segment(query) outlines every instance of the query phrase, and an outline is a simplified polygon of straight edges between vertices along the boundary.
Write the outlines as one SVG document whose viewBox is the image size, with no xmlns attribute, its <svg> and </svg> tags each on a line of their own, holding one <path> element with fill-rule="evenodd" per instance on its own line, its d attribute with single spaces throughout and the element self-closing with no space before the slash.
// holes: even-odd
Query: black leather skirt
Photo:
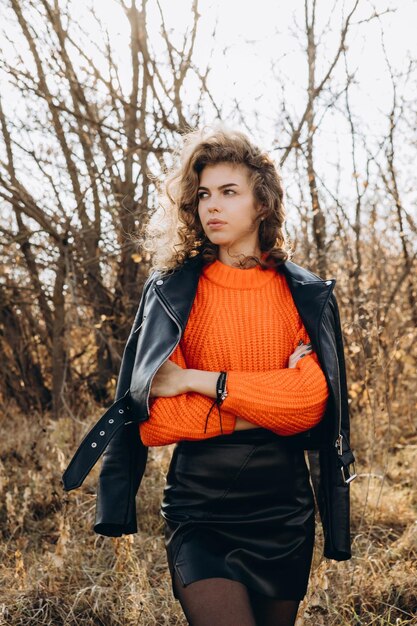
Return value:
<svg viewBox="0 0 417 626">
<path fill-rule="evenodd" d="M 289 600 L 301 600 L 307 591 L 314 542 L 315 522 L 314 498 L 303 450 L 297 449 L 288 437 L 281 437 L 266 429 L 256 428 L 198 441 L 180 441 L 174 449 L 166 480 L 161 507 L 165 530 L 165 543 L 174 597 L 178 598 L 174 584 L 174 571 L 184 586 L 204 578 L 219 577 L 240 581 L 250 589 L 270 597 Z"/>
</svg>

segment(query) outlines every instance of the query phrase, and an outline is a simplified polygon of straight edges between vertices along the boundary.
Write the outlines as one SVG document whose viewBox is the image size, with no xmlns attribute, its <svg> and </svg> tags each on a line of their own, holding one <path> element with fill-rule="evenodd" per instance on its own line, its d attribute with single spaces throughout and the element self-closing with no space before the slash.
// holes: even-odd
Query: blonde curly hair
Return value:
<svg viewBox="0 0 417 626">
<path fill-rule="evenodd" d="M 159 203 L 143 230 L 141 245 L 143 250 L 149 252 L 152 258 L 151 269 L 165 271 L 175 270 L 190 258 L 199 254 L 204 263 L 210 263 L 218 257 L 218 247 L 209 240 L 204 231 L 198 215 L 198 191 L 200 175 L 205 166 L 224 162 L 236 165 L 246 165 L 248 172 L 248 179 L 256 201 L 263 206 L 256 219 L 259 224 L 259 238 L 261 257 L 246 256 L 238 262 L 241 267 L 257 264 L 264 268 L 277 267 L 290 257 L 290 249 L 283 229 L 285 215 L 281 177 L 272 159 L 258 147 L 241 131 L 230 129 L 221 123 L 185 133 L 182 137 L 184 143 L 174 154 L 175 165 L 166 169 L 155 182 L 158 190 Z"/>
</svg>

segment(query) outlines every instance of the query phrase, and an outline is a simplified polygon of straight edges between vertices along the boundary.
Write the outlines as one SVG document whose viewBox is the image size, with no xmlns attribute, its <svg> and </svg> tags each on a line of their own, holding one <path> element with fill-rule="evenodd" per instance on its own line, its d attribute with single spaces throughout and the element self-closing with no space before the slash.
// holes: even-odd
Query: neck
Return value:
<svg viewBox="0 0 417 626">
<path fill-rule="evenodd" d="M 231 267 L 252 267 L 256 264 L 252 262 L 245 262 L 243 266 L 241 262 L 244 258 L 250 256 L 254 256 L 260 259 L 261 257 L 261 252 L 259 248 L 247 250 L 241 250 L 238 252 L 230 254 L 225 250 L 221 247 L 219 247 L 218 254 L 218 260 L 222 263 Z"/>
</svg>

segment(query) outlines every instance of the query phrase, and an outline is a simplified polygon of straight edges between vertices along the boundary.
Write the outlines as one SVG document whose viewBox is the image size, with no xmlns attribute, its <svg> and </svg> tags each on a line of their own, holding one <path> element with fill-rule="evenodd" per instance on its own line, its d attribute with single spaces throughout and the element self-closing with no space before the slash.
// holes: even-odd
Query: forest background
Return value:
<svg viewBox="0 0 417 626">
<path fill-rule="evenodd" d="M 159 505 L 172 447 L 152 448 L 140 494 L 139 534 L 112 540 L 92 533 L 98 466 L 79 490 L 64 495 L 60 476 L 83 435 L 113 399 L 121 355 L 151 259 L 141 248 L 141 232 L 156 205 L 155 178 L 170 162 L 183 132 L 220 119 L 247 132 L 274 157 L 282 172 L 286 194 L 287 231 L 294 247 L 293 260 L 326 278 L 336 278 L 344 334 L 357 479 L 351 484 L 353 559 L 340 563 L 323 559 L 320 523 L 308 596 L 302 604 L 297 625 L 401 625 L 417 623 L 416 427 L 417 389 L 416 166 L 417 131 L 416 2 L 407 0 L 297 0 L 289 3 L 260 0 L 256 3 L 185 0 L 2 0 L 0 8 L 0 393 L 2 435 L 0 445 L 0 625 L 185 625 L 179 604 L 173 599 L 164 549 Z"/>
</svg>

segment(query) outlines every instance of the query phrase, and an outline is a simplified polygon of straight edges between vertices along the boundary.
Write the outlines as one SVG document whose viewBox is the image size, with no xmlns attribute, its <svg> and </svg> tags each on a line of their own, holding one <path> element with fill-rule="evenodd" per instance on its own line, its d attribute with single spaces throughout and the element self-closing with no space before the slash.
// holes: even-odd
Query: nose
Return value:
<svg viewBox="0 0 417 626">
<path fill-rule="evenodd" d="M 219 211 L 219 203 L 217 199 L 212 195 L 208 204 L 208 211 L 211 213 L 215 211 Z"/>
</svg>

